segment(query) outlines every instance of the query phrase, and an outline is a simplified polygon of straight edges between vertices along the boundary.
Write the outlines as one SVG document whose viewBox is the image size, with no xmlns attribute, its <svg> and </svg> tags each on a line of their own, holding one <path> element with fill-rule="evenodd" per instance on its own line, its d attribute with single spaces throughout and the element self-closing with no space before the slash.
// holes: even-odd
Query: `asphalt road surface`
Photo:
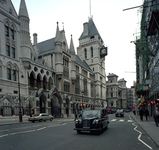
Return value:
<svg viewBox="0 0 159 150">
<path fill-rule="evenodd" d="M 110 123 L 108 129 L 99 135 L 87 133 L 77 134 L 75 130 L 73 130 L 74 126 L 74 122 L 57 122 L 55 121 L 51 122 L 47 122 L 19 124 L 0 126 L 0 150 L 152 150 L 150 149 L 156 150 L 158 149 L 151 139 L 140 129 L 127 114 L 124 118 L 117 118 L 113 115 L 109 116 Z"/>
</svg>

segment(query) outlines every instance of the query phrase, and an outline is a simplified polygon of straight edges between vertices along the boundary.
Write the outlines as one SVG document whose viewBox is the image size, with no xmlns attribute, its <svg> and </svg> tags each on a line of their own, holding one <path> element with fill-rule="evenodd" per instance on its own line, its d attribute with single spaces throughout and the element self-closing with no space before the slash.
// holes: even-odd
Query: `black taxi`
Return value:
<svg viewBox="0 0 159 150">
<path fill-rule="evenodd" d="M 85 131 L 96 132 L 101 133 L 103 130 L 108 128 L 109 120 L 106 109 L 98 109 L 90 110 L 92 109 L 88 110 L 89 109 L 85 110 L 82 110 L 82 111 L 79 118 L 75 120 L 75 128 L 74 128 L 77 132 L 78 133 L 83 132 L 81 131 Z"/>
</svg>

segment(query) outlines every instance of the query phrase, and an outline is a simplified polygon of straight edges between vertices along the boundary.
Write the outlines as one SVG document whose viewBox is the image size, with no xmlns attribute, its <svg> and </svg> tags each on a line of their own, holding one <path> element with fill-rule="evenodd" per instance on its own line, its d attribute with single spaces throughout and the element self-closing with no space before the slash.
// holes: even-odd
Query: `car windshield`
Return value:
<svg viewBox="0 0 159 150">
<path fill-rule="evenodd" d="M 100 110 L 86 110 L 82 112 L 82 117 L 83 119 L 88 118 L 100 117 Z"/>
</svg>

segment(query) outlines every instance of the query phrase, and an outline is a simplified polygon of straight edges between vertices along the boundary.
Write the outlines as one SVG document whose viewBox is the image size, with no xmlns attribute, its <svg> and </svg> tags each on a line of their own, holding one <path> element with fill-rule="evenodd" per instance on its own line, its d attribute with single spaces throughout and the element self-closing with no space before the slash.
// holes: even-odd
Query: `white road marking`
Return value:
<svg viewBox="0 0 159 150">
<path fill-rule="evenodd" d="M 124 120 L 122 119 L 120 119 L 119 122 L 124 122 Z"/>
<path fill-rule="evenodd" d="M 113 119 L 111 120 L 112 122 L 117 121 L 117 119 Z"/>
<path fill-rule="evenodd" d="M 143 133 L 138 130 L 137 129 L 137 125 L 134 123 L 131 124 L 136 127 L 134 129 L 134 130 L 139 133 L 138 140 L 142 143 L 147 147 L 152 150 L 152 147 L 150 146 L 141 139 L 142 134 Z"/>
<path fill-rule="evenodd" d="M 45 129 L 47 127 L 42 127 L 44 128 L 35 129 L 38 131 Z"/>
<path fill-rule="evenodd" d="M 128 120 L 128 122 L 133 122 L 133 120 Z"/>
<path fill-rule="evenodd" d="M 0 138 L 7 136 L 9 135 L 7 134 L 3 134 L 5 135 L 1 135 Z"/>
<path fill-rule="evenodd" d="M 149 145 L 146 143 L 141 139 L 142 133 L 141 131 L 137 130 L 137 125 L 134 123 L 131 124 L 134 126 L 135 126 L 134 131 L 138 132 L 139 133 L 138 140 L 148 148 L 152 150 L 153 148 Z M 131 118 L 131 116 L 129 115 L 130 120 Z"/>
<path fill-rule="evenodd" d="M 53 127 L 57 127 L 62 126 L 67 124 L 68 123 L 63 123 L 61 124 L 51 125 L 44 127 L 43 127 L 36 129 L 24 131 L 14 132 L 2 135 L 0 135 L 0 138 L 4 138 L 3 137 L 15 135 L 29 133 L 43 130 L 47 128 Z M 0 130 L 0 132 L 7 131 L 9 131 L 9 129 L 7 130 Z M 31 126 L 34 127 L 38 127 L 43 125 L 38 125 L 36 126 Z M 23 129 L 21 128 L 12 128 L 15 129 Z M 25 129 L 27 129 L 27 127 L 22 128 Z M 28 128 L 30 128 L 29 126 Z"/>
</svg>

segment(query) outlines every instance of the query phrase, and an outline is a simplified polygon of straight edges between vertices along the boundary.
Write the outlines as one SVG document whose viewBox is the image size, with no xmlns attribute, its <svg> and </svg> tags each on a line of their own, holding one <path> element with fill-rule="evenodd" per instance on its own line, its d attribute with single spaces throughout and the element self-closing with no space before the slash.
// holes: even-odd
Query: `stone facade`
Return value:
<svg viewBox="0 0 159 150">
<path fill-rule="evenodd" d="M 126 81 L 123 79 L 118 80 L 118 76 L 116 74 L 110 73 L 109 74 L 107 77 L 108 78 L 107 85 L 107 97 L 108 105 L 109 107 L 120 108 L 127 108 L 127 92 Z"/>
<path fill-rule="evenodd" d="M 25 0 L 21 0 L 19 14 L 17 14 L 11 1 L 10 0 L 0 1 L 0 24 L 0 102 L 0 115 L 19 115 L 19 108 L 21 108 L 24 115 L 25 114 L 30 115 L 38 113 L 46 112 L 55 116 L 60 117 L 66 115 L 71 115 L 82 108 L 89 107 L 106 106 L 106 86 L 105 63 L 105 57 L 107 54 L 107 50 L 91 17 L 89 20 L 88 25 L 89 34 L 82 33 L 79 42 L 79 46 L 77 50 L 77 55 L 75 52 L 72 35 L 71 38 L 69 47 L 65 35 L 65 31 L 59 29 L 58 22 L 55 37 L 38 43 L 38 35 L 33 33 L 33 42 L 31 44 L 29 24 L 30 21 L 26 5 Z M 82 56 L 83 53 L 89 57 L 87 58 Z M 84 50 L 88 48 L 88 52 Z"/>
</svg>

